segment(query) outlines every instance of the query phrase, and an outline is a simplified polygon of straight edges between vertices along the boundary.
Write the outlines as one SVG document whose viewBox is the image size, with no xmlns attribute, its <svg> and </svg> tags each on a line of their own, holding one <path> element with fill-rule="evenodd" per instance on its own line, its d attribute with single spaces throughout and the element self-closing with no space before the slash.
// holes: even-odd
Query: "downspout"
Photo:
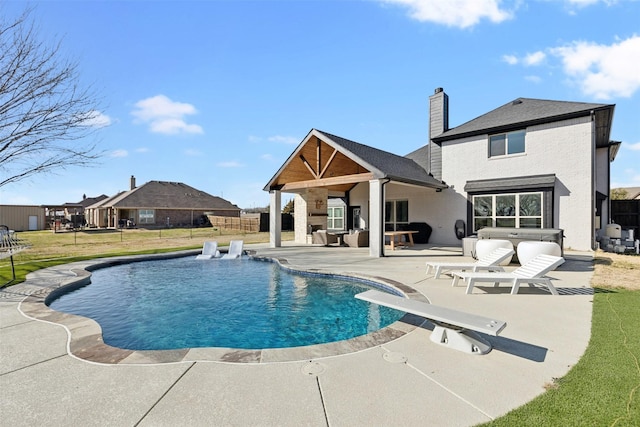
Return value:
<svg viewBox="0 0 640 427">
<path fill-rule="evenodd" d="M 591 153 L 592 158 L 591 159 L 591 229 L 590 233 L 591 239 L 591 246 L 592 250 L 596 250 L 595 221 L 596 205 L 595 182 L 597 178 L 596 175 L 596 140 L 595 117 L 595 113 L 592 109 L 590 113 L 591 121 L 591 142 L 592 146 Z"/>
<path fill-rule="evenodd" d="M 379 214 L 380 214 L 381 222 L 380 238 L 381 250 L 382 257 L 386 257 L 385 248 L 385 238 L 384 234 L 385 224 L 385 214 L 386 196 L 386 192 L 385 187 L 391 180 L 390 178 L 386 178 L 386 180 L 382 183 L 381 187 L 382 191 L 382 201 Z"/>
</svg>

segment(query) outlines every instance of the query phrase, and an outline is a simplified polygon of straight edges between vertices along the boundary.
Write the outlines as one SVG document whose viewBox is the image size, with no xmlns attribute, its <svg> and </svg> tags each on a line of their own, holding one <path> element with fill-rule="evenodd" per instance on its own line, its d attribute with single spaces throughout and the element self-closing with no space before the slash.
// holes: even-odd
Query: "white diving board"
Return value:
<svg viewBox="0 0 640 427">
<path fill-rule="evenodd" d="M 487 354 L 491 349 L 491 344 L 479 336 L 475 331 L 494 336 L 498 335 L 506 326 L 506 322 L 430 304 L 425 302 L 413 300 L 375 290 L 369 290 L 354 296 L 357 298 L 369 302 L 413 314 L 428 319 L 436 325 L 430 337 L 433 342 L 472 354 Z"/>
</svg>

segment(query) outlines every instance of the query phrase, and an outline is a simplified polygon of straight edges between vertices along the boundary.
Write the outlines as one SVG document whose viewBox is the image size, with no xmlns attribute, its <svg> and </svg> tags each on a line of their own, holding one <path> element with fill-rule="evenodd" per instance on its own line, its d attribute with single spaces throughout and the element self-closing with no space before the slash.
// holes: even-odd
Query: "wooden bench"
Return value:
<svg viewBox="0 0 640 427">
<path fill-rule="evenodd" d="M 369 290 L 354 296 L 359 299 L 416 315 L 434 322 L 435 326 L 430 338 L 433 342 L 471 354 L 487 354 L 491 349 L 491 344 L 472 331 L 497 336 L 506 326 L 506 322 L 430 304 L 425 302 L 405 298 L 375 290 Z"/>
</svg>

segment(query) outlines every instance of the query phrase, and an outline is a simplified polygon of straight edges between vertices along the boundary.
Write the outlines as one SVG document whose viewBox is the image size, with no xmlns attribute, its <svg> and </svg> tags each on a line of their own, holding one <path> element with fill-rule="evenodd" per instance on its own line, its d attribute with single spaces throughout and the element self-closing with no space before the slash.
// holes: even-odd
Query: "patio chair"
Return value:
<svg viewBox="0 0 640 427">
<path fill-rule="evenodd" d="M 369 247 L 369 230 L 355 230 L 352 234 L 344 234 L 343 239 L 346 244 L 351 247 Z"/>
<path fill-rule="evenodd" d="M 312 244 L 321 244 L 325 246 L 338 243 L 338 236 L 332 233 L 327 232 L 327 230 L 319 230 L 312 233 Z"/>
<path fill-rule="evenodd" d="M 220 253 L 217 249 L 217 241 L 205 241 L 203 245 L 202 253 L 196 256 L 196 260 L 203 260 L 220 257 Z"/>
<path fill-rule="evenodd" d="M 537 256 L 532 260 L 511 272 L 499 272 L 495 273 L 487 272 L 460 272 L 456 271 L 452 272 L 453 278 L 452 286 L 456 286 L 459 280 L 463 279 L 467 284 L 466 294 L 471 294 L 475 283 L 480 282 L 494 282 L 494 286 L 498 286 L 502 282 L 510 282 L 512 285 L 511 295 L 517 294 L 521 283 L 528 283 L 531 288 L 535 282 L 545 285 L 552 295 L 558 295 L 556 288 L 552 285 L 551 280 L 544 275 L 553 270 L 565 262 L 564 258 L 551 255 L 542 254 Z"/>
<path fill-rule="evenodd" d="M 223 255 L 221 259 L 236 259 L 241 257 L 243 250 L 243 241 L 241 240 L 231 240 L 229 246 L 228 253 L 224 255 Z"/>
<path fill-rule="evenodd" d="M 515 253 L 513 249 L 503 248 L 497 248 L 493 251 L 475 262 L 470 262 L 466 263 L 462 262 L 426 262 L 426 273 L 427 275 L 432 268 L 434 271 L 434 279 L 438 279 L 443 270 L 459 270 L 464 271 L 469 270 L 476 272 L 481 270 L 496 271 L 504 271 L 504 268 L 499 265 L 500 264 Z"/>
</svg>

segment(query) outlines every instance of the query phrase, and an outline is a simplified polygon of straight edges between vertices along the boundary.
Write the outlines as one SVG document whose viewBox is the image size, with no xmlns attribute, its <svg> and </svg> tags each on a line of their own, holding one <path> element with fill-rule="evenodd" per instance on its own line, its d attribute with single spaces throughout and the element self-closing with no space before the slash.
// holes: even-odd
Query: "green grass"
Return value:
<svg viewBox="0 0 640 427">
<path fill-rule="evenodd" d="M 640 292 L 620 289 L 597 289 L 594 297 L 592 327 L 590 342 L 584 355 L 565 377 L 557 380 L 546 392 L 527 404 L 492 422 L 484 425 L 493 427 L 498 426 L 640 426 Z"/>
</svg>

